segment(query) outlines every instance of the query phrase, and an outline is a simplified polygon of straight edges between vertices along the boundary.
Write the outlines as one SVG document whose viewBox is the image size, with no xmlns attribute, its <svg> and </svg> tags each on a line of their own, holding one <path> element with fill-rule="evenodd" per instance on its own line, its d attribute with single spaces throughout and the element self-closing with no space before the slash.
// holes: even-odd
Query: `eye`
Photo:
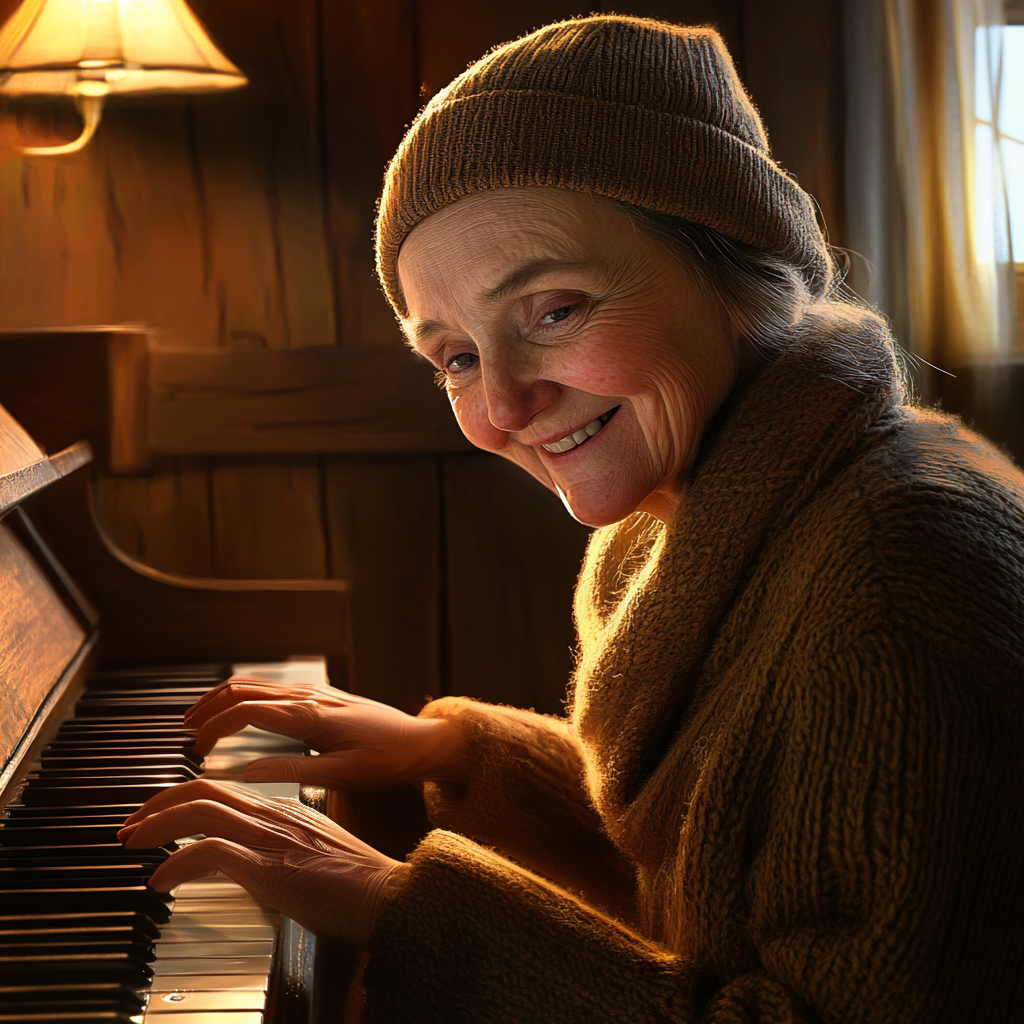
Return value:
<svg viewBox="0 0 1024 1024">
<path fill-rule="evenodd" d="M 538 323 L 543 326 L 549 326 L 563 322 L 573 317 L 580 309 L 580 303 L 568 304 L 557 307 L 541 317 Z"/>
<path fill-rule="evenodd" d="M 455 372 L 456 373 L 462 372 L 473 366 L 478 359 L 477 354 L 467 352 L 456 356 L 447 362 L 446 369 L 449 373 Z"/>
<path fill-rule="evenodd" d="M 478 356 L 474 353 L 466 352 L 455 356 L 446 363 L 443 369 L 436 371 L 434 379 L 439 388 L 443 389 L 454 382 L 455 378 L 472 368 L 478 360 Z"/>
</svg>

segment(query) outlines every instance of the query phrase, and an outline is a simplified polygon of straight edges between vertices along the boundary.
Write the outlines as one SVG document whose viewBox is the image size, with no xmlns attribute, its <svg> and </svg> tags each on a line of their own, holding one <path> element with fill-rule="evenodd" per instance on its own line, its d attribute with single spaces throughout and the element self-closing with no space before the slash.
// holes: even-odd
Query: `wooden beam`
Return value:
<svg viewBox="0 0 1024 1024">
<path fill-rule="evenodd" d="M 395 453 L 454 452 L 470 450 L 444 398 L 432 384 L 430 368 L 398 344 L 393 348 L 375 346 L 311 347 L 246 351 L 154 348 L 150 350 L 149 443 L 153 454 Z"/>
</svg>

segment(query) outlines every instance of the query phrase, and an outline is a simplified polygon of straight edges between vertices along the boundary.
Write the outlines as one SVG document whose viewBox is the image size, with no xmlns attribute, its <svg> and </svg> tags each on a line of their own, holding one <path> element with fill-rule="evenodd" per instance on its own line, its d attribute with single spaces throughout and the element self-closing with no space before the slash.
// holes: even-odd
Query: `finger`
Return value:
<svg viewBox="0 0 1024 1024">
<path fill-rule="evenodd" d="M 240 677 L 233 677 L 199 698 L 184 714 L 185 720 L 197 727 L 214 714 L 219 713 L 242 700 L 262 699 L 271 700 L 288 694 L 288 688 L 276 683 Z"/>
<path fill-rule="evenodd" d="M 241 811 L 212 800 L 198 800 L 156 812 L 127 830 L 123 844 L 130 849 L 146 849 L 164 845 L 182 837 L 198 834 L 228 839 L 248 846 L 269 849 L 280 849 L 287 846 L 303 844 L 302 826 L 297 824 L 290 816 L 282 815 L 273 807 L 257 806 L 251 810 Z"/>
<path fill-rule="evenodd" d="M 218 739 L 233 734 L 250 725 L 305 741 L 317 731 L 315 704 L 311 701 L 285 701 L 279 702 L 247 701 L 236 705 L 210 719 L 200 728 L 194 747 L 197 756 L 205 756 L 213 747 Z"/>
<path fill-rule="evenodd" d="M 346 788 L 350 758 L 343 753 L 325 755 L 307 756 L 292 756 L 265 758 L 254 761 L 246 767 L 243 777 L 246 782 L 290 782 L 332 788 Z"/>
<path fill-rule="evenodd" d="M 217 837 L 194 843 L 173 854 L 158 867 L 147 884 L 157 891 L 168 892 L 180 884 L 210 875 L 219 870 L 251 892 L 258 887 L 257 880 L 264 866 L 264 857 L 257 851 L 235 842 Z"/>
<path fill-rule="evenodd" d="M 169 789 L 155 796 L 129 818 L 118 834 L 119 840 L 134 848 L 141 848 L 139 839 L 129 844 L 128 839 L 136 835 L 141 824 L 154 815 L 173 808 L 200 802 L 217 803 L 243 815 L 259 819 L 270 825 L 289 827 L 294 826 L 332 830 L 333 824 L 328 818 L 294 800 L 270 798 L 235 787 L 218 784 L 205 779 L 198 779 Z M 180 832 L 175 838 L 193 833 Z"/>
<path fill-rule="evenodd" d="M 151 798 L 135 812 L 127 818 L 123 827 L 127 828 L 162 810 L 195 800 L 215 800 L 242 812 L 250 813 L 257 807 L 268 802 L 267 798 L 203 778 L 199 778 L 170 787 Z"/>
</svg>

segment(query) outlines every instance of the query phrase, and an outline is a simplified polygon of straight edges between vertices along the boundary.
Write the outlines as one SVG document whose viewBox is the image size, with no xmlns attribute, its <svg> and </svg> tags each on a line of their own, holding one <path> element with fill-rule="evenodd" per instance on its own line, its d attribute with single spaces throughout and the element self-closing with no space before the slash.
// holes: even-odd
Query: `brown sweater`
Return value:
<svg viewBox="0 0 1024 1024">
<path fill-rule="evenodd" d="M 581 645 L 568 722 L 447 697 L 423 712 L 457 719 L 470 737 L 477 768 L 467 787 L 427 786 L 428 809 L 437 826 L 387 885 L 366 980 L 370 1020 L 391 1024 L 434 1021 L 625 1022 L 1020 1022 L 1024 1009 L 1024 479 L 997 451 L 947 417 L 902 405 L 875 346 L 865 345 L 861 360 L 882 386 L 851 385 L 822 365 L 820 342 L 804 339 L 751 383 L 706 443 L 675 522 L 665 526 L 641 514 L 594 534 L 575 601 Z"/>
</svg>

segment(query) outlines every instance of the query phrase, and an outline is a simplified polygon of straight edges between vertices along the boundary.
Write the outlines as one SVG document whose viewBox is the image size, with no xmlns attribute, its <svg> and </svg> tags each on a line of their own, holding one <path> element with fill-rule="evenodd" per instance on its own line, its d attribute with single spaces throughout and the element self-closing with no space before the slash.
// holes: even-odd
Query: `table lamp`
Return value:
<svg viewBox="0 0 1024 1024">
<path fill-rule="evenodd" d="M 59 155 L 79 151 L 88 143 L 99 125 L 105 99 L 112 95 L 216 92 L 246 85 L 246 76 L 220 52 L 184 0 L 25 0 L 0 29 L 0 94 L 72 96 L 84 122 L 80 136 L 65 145 L 11 148 L 24 156 Z"/>
</svg>

